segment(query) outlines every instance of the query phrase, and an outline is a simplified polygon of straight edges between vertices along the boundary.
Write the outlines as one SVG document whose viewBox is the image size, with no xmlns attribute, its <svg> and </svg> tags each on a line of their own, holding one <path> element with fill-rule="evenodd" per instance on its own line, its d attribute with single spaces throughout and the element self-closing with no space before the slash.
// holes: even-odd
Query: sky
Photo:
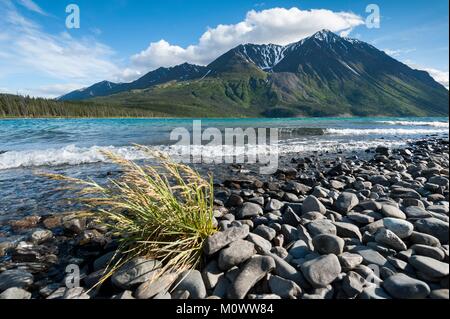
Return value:
<svg viewBox="0 0 450 319">
<path fill-rule="evenodd" d="M 186 62 L 205 65 L 235 46 L 245 43 L 273 43 L 283 45 L 298 41 L 322 29 L 328 29 L 341 35 L 359 39 L 373 45 L 414 68 L 424 70 L 448 88 L 449 82 L 449 2 L 445 0 L 411 0 L 407 1 L 375 0 L 237 0 L 218 1 L 214 0 L 70 0 L 0 0 L 0 92 L 53 98 L 100 81 L 129 82 L 161 66 L 167 67 Z M 79 28 L 69 28 L 65 21 L 72 12 L 66 12 L 68 4 L 76 4 L 79 9 Z M 365 12 L 369 4 L 376 4 L 380 11 L 379 28 L 371 28 L 366 22 L 371 12 Z"/>
</svg>

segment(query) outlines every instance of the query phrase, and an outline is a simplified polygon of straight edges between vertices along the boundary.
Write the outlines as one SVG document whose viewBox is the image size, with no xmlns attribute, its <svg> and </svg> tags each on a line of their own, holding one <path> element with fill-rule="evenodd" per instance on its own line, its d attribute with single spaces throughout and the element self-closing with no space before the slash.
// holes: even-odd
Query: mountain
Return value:
<svg viewBox="0 0 450 319">
<path fill-rule="evenodd" d="M 186 63 L 174 67 L 166 68 L 162 67 L 148 73 L 134 82 L 128 83 L 115 83 L 107 81 L 103 81 L 95 84 L 87 88 L 77 90 L 62 96 L 58 99 L 62 101 L 77 100 L 82 100 L 95 97 L 106 96 L 116 93 L 146 88 L 171 81 L 184 81 L 199 78 L 207 73 L 207 69 L 203 66 L 199 66 Z"/>
<path fill-rule="evenodd" d="M 100 96 L 105 96 L 123 91 L 119 89 L 120 84 L 115 83 L 108 81 L 102 81 L 91 86 L 87 88 L 85 88 L 71 92 L 59 98 L 59 100 L 64 101 L 71 101 L 87 99 Z"/>
<path fill-rule="evenodd" d="M 171 68 L 160 68 L 131 83 L 121 84 L 102 82 L 81 91 L 76 91 L 63 96 L 62 100 L 90 99 L 96 102 L 148 109 L 155 112 L 163 112 L 173 116 L 265 116 L 270 117 L 303 116 L 448 116 L 449 91 L 425 72 L 412 69 L 369 44 L 355 39 L 341 37 L 327 30 L 323 30 L 311 36 L 288 46 L 244 44 L 230 50 L 206 66 L 184 64 Z"/>
</svg>

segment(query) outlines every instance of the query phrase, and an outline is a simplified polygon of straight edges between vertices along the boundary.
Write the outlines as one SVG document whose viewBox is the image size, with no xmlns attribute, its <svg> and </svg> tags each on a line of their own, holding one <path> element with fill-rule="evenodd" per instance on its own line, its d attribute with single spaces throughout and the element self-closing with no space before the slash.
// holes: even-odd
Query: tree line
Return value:
<svg viewBox="0 0 450 319">
<path fill-rule="evenodd" d="M 0 94 L 0 118 L 12 118 L 23 117 L 27 118 L 58 117 L 152 117 L 157 116 L 152 112 L 148 110 L 133 107 L 123 107 L 115 105 L 101 104 L 92 102 L 78 101 L 60 101 L 52 99 L 38 98 L 7 94 Z"/>
</svg>

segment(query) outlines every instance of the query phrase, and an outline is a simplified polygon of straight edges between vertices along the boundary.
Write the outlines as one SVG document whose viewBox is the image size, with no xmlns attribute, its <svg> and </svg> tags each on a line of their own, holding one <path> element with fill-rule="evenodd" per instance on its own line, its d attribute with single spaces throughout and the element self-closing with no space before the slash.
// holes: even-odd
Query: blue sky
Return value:
<svg viewBox="0 0 450 319">
<path fill-rule="evenodd" d="M 86 86 L 105 79 L 113 81 L 130 81 L 160 66 L 171 66 L 185 62 L 207 64 L 214 58 L 241 43 L 270 43 L 285 44 L 296 41 L 324 28 L 368 42 L 412 67 L 428 71 L 435 79 L 448 87 L 449 33 L 448 0 L 415 0 L 409 1 L 365 0 L 229 0 L 225 1 L 207 0 L 153 0 L 149 1 L 135 0 L 0 0 L 0 91 L 50 97 L 58 96 L 74 89 Z M 66 29 L 66 6 L 72 2 L 80 7 L 80 29 Z M 378 4 L 381 13 L 380 28 L 367 28 L 365 22 L 367 15 L 366 8 L 370 3 Z"/>
</svg>

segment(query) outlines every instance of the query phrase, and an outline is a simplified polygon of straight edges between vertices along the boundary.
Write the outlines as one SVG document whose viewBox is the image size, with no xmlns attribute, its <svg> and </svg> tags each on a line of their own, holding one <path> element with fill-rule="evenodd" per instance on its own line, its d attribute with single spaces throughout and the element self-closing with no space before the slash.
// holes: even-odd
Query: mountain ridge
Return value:
<svg viewBox="0 0 450 319">
<path fill-rule="evenodd" d="M 208 109 L 212 115 L 221 112 L 216 108 L 222 108 L 236 114 L 259 116 L 324 116 L 346 114 L 361 116 L 374 115 L 410 115 L 421 116 L 448 115 L 448 90 L 434 80 L 427 72 L 412 69 L 369 44 L 359 40 L 341 37 L 327 30 L 322 30 L 309 37 L 285 46 L 270 44 L 245 44 L 237 46 L 219 57 L 206 66 L 199 66 L 186 63 L 170 68 L 160 68 L 150 72 L 134 82 L 117 84 L 103 81 L 81 91 L 75 91 L 61 97 L 61 100 L 78 100 L 91 99 L 98 102 L 119 103 L 159 110 L 164 107 L 169 110 L 176 109 L 170 114 L 179 115 L 178 108 L 187 113 L 190 107 L 194 112 L 199 106 L 208 116 Z"/>
</svg>

